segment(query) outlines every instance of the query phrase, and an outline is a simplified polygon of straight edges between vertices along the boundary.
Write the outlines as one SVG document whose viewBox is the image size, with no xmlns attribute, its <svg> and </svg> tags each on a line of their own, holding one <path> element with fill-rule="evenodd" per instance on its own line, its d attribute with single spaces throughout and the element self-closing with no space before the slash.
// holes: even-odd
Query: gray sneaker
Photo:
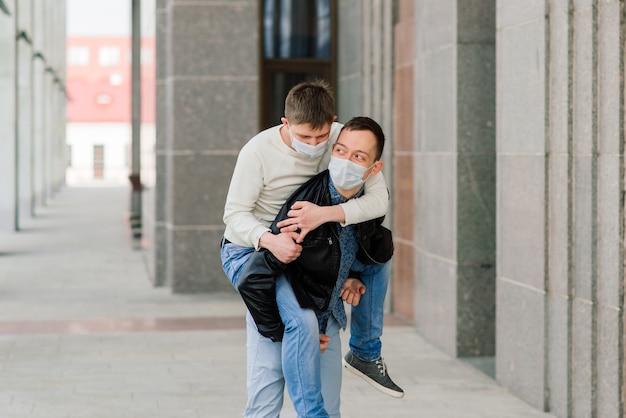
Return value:
<svg viewBox="0 0 626 418">
<path fill-rule="evenodd" d="M 404 391 L 392 381 L 387 372 L 387 368 L 382 357 L 376 360 L 370 361 L 363 361 L 350 351 L 345 356 L 343 360 L 344 367 L 353 373 L 359 376 L 381 392 L 396 398 L 404 398 Z"/>
</svg>

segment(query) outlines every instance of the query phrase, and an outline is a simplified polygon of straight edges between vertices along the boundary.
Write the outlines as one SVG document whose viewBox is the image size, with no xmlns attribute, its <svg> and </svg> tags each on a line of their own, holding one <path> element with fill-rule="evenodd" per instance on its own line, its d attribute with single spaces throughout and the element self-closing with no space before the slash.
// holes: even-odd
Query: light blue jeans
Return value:
<svg viewBox="0 0 626 418">
<path fill-rule="evenodd" d="M 351 267 L 352 271 L 361 273 L 360 279 L 366 287 L 366 292 L 361 297 L 359 305 L 351 307 L 350 338 L 349 345 L 352 352 L 358 357 L 366 361 L 371 361 L 380 358 L 382 345 L 380 338 L 383 330 L 384 305 L 392 264 L 391 260 L 383 264 L 365 264 L 356 259 Z"/>
<path fill-rule="evenodd" d="M 248 400 L 245 417 L 278 417 L 283 403 L 284 386 L 286 382 L 290 397 L 299 416 L 306 417 L 339 417 L 341 378 L 341 345 L 339 335 L 340 325 L 333 319 L 328 323 L 327 334 L 332 337 L 326 353 L 320 355 L 318 322 L 313 310 L 300 308 L 291 287 L 284 276 L 279 276 L 276 283 L 277 301 L 282 320 L 285 325 L 285 332 L 282 343 L 275 343 L 259 334 L 251 317 L 247 314 L 247 328 Z M 367 290 L 358 307 L 353 307 L 351 329 L 355 334 L 351 339 L 351 347 L 358 356 L 367 360 L 380 357 L 380 337 L 382 333 L 382 321 L 390 264 L 378 265 L 366 265 L 356 261 L 351 270 L 359 271 Z M 235 289 L 244 266 L 255 249 L 233 244 L 224 244 L 221 251 L 223 268 Z"/>
</svg>

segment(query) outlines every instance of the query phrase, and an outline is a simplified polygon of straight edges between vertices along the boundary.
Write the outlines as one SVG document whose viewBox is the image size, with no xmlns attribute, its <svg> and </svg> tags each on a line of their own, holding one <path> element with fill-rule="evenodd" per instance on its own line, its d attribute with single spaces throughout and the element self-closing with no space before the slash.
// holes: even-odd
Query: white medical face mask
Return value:
<svg viewBox="0 0 626 418">
<path fill-rule="evenodd" d="M 325 151 L 328 140 L 326 140 L 314 146 L 300 141 L 291 134 L 291 130 L 289 133 L 291 140 L 291 144 L 295 151 L 304 156 L 308 158 L 316 158 L 322 155 Z"/>
<path fill-rule="evenodd" d="M 351 190 L 362 184 L 364 182 L 363 177 L 368 170 L 374 166 L 364 167 L 349 160 L 331 156 L 330 162 L 328 167 L 331 178 L 335 186 L 345 190 Z"/>
</svg>

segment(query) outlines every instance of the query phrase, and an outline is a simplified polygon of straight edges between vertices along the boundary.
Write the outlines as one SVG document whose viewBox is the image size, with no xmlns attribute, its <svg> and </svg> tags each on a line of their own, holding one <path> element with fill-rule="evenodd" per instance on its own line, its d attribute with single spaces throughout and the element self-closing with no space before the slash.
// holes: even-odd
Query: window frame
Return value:
<svg viewBox="0 0 626 418">
<path fill-rule="evenodd" d="M 83 45 L 71 45 L 67 47 L 66 53 L 67 57 L 66 63 L 68 67 L 86 67 L 90 65 L 91 55 L 91 51 L 89 46 Z"/>
<path fill-rule="evenodd" d="M 330 26 L 330 58 L 326 59 L 310 58 L 264 58 L 264 18 L 263 13 L 265 0 L 258 0 L 258 19 L 259 41 L 258 45 L 259 51 L 259 78 L 260 82 L 259 95 L 259 129 L 264 129 L 280 123 L 271 119 L 272 106 L 266 105 L 272 102 L 273 87 L 272 82 L 274 75 L 280 73 L 320 73 L 328 81 L 337 99 L 337 38 L 338 0 L 330 0 L 331 21 Z"/>
<path fill-rule="evenodd" d="M 121 65 L 122 57 L 122 48 L 117 45 L 101 45 L 98 49 L 98 66 L 102 68 L 118 67 Z"/>
</svg>

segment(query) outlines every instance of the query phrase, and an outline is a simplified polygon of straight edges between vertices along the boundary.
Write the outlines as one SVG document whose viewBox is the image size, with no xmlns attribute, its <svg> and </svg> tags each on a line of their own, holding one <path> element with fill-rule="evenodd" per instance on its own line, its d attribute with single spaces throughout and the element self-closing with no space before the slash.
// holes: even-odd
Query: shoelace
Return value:
<svg viewBox="0 0 626 418">
<path fill-rule="evenodd" d="M 385 376 L 386 374 L 386 363 L 385 365 L 384 360 L 381 356 L 381 358 L 376 360 L 375 362 L 382 376 Z"/>
</svg>

